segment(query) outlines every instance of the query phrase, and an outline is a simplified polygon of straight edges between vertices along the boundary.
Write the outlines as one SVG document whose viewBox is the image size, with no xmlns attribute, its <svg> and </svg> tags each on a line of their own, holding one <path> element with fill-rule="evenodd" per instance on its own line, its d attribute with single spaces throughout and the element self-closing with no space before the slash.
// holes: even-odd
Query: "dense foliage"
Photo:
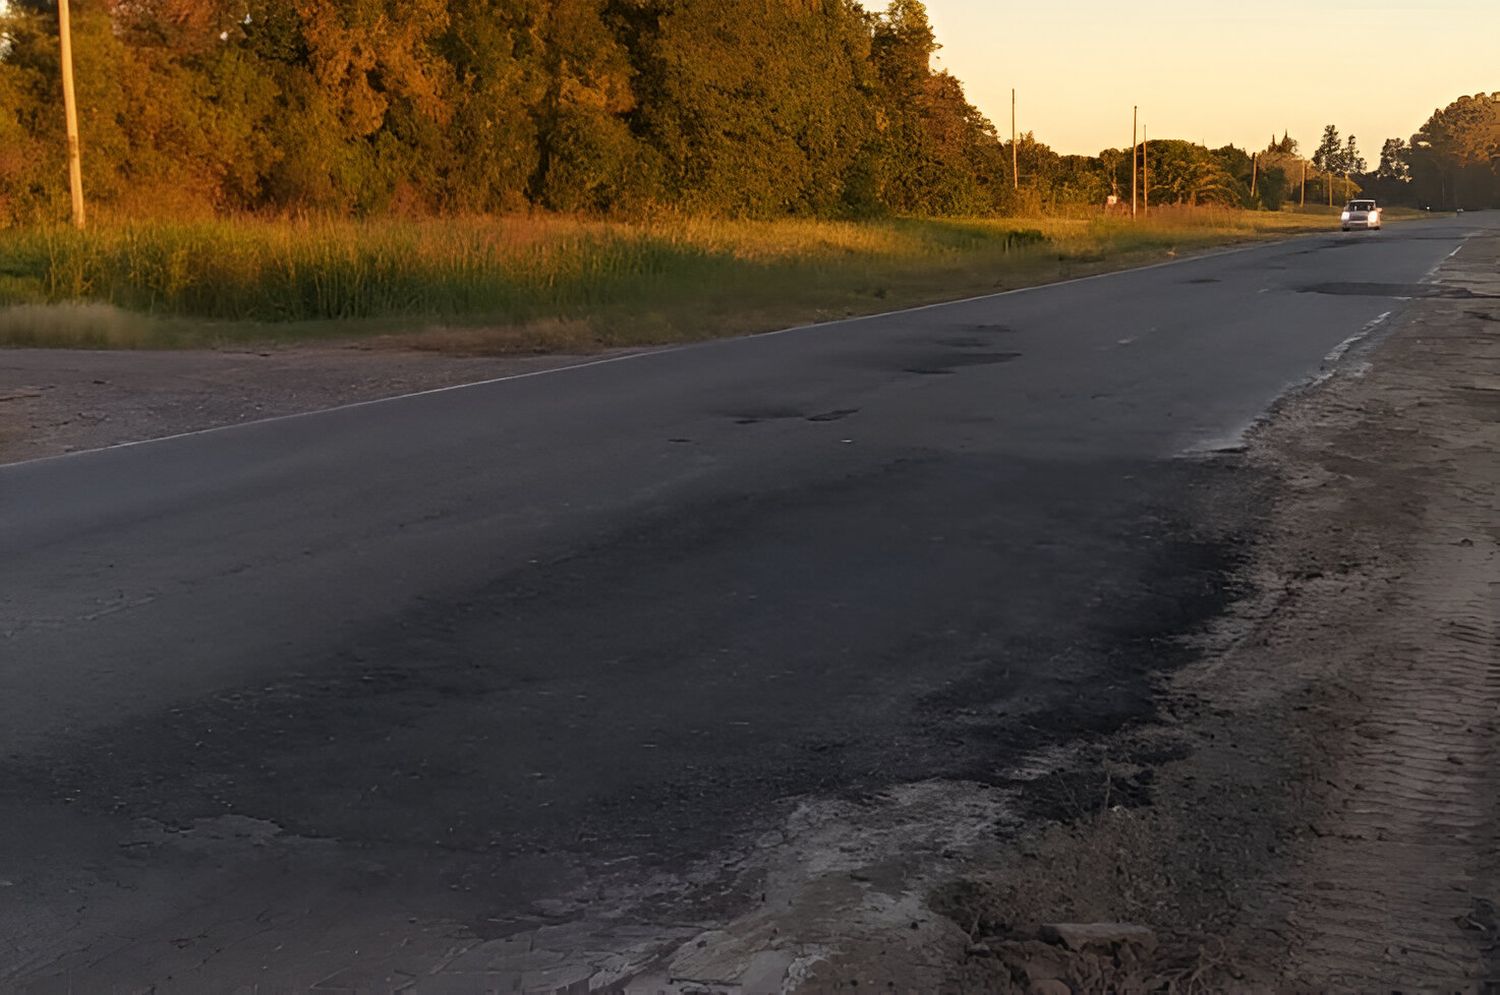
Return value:
<svg viewBox="0 0 1500 995">
<path fill-rule="evenodd" d="M 883 211 L 956 214 L 994 211 L 1009 192 L 995 129 L 966 100 L 959 81 L 930 67 L 936 43 L 920 2 L 896 0 L 878 16 L 847 0 L 148 0 L 74 0 L 75 54 L 90 197 L 124 211 L 307 210 L 359 213 L 510 210 L 532 206 L 567 211 L 616 211 L 658 204 L 723 215 L 852 215 Z M 0 218 L 56 217 L 63 200 L 55 0 L 16 0 L 4 21 L 6 47 L 0 73 Z"/>
<path fill-rule="evenodd" d="M 1397 175 L 1397 182 L 1406 181 L 1409 185 L 1411 203 L 1442 209 L 1456 207 L 1480 208 L 1500 206 L 1500 92 L 1463 97 L 1434 113 L 1405 149 L 1390 149 L 1394 161 L 1391 172 L 1405 171 L 1405 177 Z"/>
<path fill-rule="evenodd" d="M 1019 185 L 1013 186 L 1010 146 L 968 101 L 958 80 L 930 66 L 937 43 L 920 0 L 890 0 L 887 10 L 870 14 L 855 0 L 74 0 L 74 39 L 88 197 L 114 215 L 187 217 L 239 212 L 380 215 L 545 210 L 591 214 L 636 213 L 662 208 L 719 216 L 973 215 L 1061 210 L 1131 195 L 1131 149 L 1108 149 L 1096 156 L 1059 156 L 1028 133 L 1018 141 Z M 1387 200 L 1444 205 L 1496 202 L 1497 98 L 1481 95 L 1440 110 L 1411 143 L 1387 141 L 1377 171 L 1367 175 L 1355 144 L 1330 126 L 1309 165 L 1286 136 L 1256 156 L 1172 139 L 1134 149 L 1142 198 L 1149 182 L 1151 203 L 1276 208 L 1286 201 L 1320 203 L 1369 187 Z M 55 0 L 12 0 L 0 15 L 0 224 L 58 219 L 67 213 Z"/>
</svg>

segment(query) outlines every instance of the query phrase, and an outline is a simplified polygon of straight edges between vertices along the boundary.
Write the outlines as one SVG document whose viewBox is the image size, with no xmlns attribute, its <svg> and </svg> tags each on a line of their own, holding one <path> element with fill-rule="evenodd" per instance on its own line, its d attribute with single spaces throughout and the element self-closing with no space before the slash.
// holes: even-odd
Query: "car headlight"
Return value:
<svg viewBox="0 0 1500 995">
<path fill-rule="evenodd" d="M 1344 211 L 1341 215 L 1341 220 L 1346 221 L 1350 220 L 1350 212 Z"/>
</svg>

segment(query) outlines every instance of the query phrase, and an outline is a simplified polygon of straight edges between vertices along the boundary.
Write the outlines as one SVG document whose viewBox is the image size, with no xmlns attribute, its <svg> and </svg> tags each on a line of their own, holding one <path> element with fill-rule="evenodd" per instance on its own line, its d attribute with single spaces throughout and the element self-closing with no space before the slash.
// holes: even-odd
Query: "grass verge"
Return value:
<svg viewBox="0 0 1500 995">
<path fill-rule="evenodd" d="M 0 347 L 167 348 L 366 338 L 395 346 L 465 353 L 572 351 L 689 341 L 849 316 L 1101 272 L 1225 243 L 1328 228 L 1327 211 L 1277 214 L 1209 209 L 1158 209 L 1145 218 L 895 219 L 864 222 L 663 220 L 631 224 L 551 217 L 362 222 L 233 220 L 187 224 L 163 222 L 108 224 L 82 234 L 62 227 L 0 231 Z"/>
</svg>

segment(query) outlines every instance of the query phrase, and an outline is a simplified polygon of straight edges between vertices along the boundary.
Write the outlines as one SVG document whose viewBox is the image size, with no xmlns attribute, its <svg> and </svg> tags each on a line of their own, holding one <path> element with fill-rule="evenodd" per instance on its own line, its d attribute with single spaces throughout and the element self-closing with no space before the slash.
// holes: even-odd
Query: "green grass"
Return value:
<svg viewBox="0 0 1500 995">
<path fill-rule="evenodd" d="M 369 337 L 400 346 L 470 352 L 580 350 L 700 339 L 858 314 L 1083 275 L 1231 242 L 1328 227 L 1318 214 L 1159 209 L 1143 219 L 1085 218 L 748 222 L 673 218 L 636 224 L 549 217 L 368 222 L 231 220 L 206 223 L 119 223 L 78 233 L 66 228 L 0 230 L 0 345 L 130 348 L 192 347 Z"/>
</svg>

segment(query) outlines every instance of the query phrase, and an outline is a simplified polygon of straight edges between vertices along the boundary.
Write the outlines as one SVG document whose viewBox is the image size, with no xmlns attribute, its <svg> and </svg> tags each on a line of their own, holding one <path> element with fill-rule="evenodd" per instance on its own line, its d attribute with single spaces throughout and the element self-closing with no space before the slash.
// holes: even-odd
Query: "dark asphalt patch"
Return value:
<svg viewBox="0 0 1500 995">
<path fill-rule="evenodd" d="M 729 412 L 727 416 L 732 419 L 738 424 L 749 425 L 767 421 L 799 419 L 807 417 L 804 411 L 792 408 L 772 407 Z"/>
<path fill-rule="evenodd" d="M 358 638 L 319 668 L 209 697 L 72 740 L 60 737 L 52 754 L 0 762 L 0 801 L 63 801 L 78 809 L 181 826 L 228 813 L 267 820 L 301 836 L 411 853 L 466 854 L 465 870 L 503 884 L 516 862 L 554 854 L 582 863 L 630 856 L 642 866 L 683 867 L 749 830 L 777 824 L 798 795 L 835 792 L 858 798 L 909 781 L 951 776 L 997 782 L 1030 751 L 1151 719 L 1154 675 L 1190 657 L 1182 640 L 1234 596 L 1225 579 L 1240 545 L 1233 536 L 1199 534 L 1183 495 L 1200 495 L 1221 508 L 1247 490 L 1241 475 L 1215 463 L 1085 463 L 949 456 L 898 461 L 860 474 L 682 507 L 460 595 L 425 602 Z M 533 897 L 513 887 L 518 908 Z"/>
<path fill-rule="evenodd" d="M 1389 230 L 1384 233 L 1385 240 L 1394 240 L 1418 242 L 1441 242 L 1452 245 L 1453 237 L 1449 235 L 1418 234 L 1408 229 L 1399 233 Z"/>
<path fill-rule="evenodd" d="M 1022 781 L 994 765 L 993 757 L 1011 755 L 1024 742 L 1024 749 L 1078 742 L 1086 744 L 1155 718 L 1154 685 L 1148 677 L 1177 669 L 1195 659 L 1198 652 L 1188 637 L 1201 631 L 1235 601 L 1248 594 L 1238 579 L 1256 528 L 1246 506 L 1242 530 L 1200 535 L 1187 520 L 1171 523 L 1160 533 L 1145 589 L 1119 593 L 1136 607 L 1134 621 L 1120 621 L 1094 633 L 1095 643 L 1072 648 L 1049 662 L 1059 676 L 1074 670 L 1080 658 L 1102 661 L 1099 680 L 1082 682 L 1044 704 L 1020 694 L 1006 668 L 987 668 L 928 697 L 921 705 L 934 719 L 960 711 L 968 715 L 963 734 L 952 745 L 970 757 L 971 766 L 961 775 L 967 779 L 1018 789 L 1022 816 L 1065 821 L 1097 807 L 1103 792 L 1109 791 L 1104 773 L 1074 766 Z M 1117 762 L 1153 766 L 1178 755 L 1157 745 L 1150 754 L 1111 757 Z M 1024 657 L 1028 647 L 1009 647 L 995 655 L 997 659 Z M 1242 496 L 1225 494 L 1226 501 L 1241 502 Z"/>
<path fill-rule="evenodd" d="M 1347 249 L 1355 246 L 1359 243 L 1345 236 L 1326 241 L 1305 249 L 1300 249 L 1288 255 L 1309 255 L 1331 250 Z"/>
<path fill-rule="evenodd" d="M 902 366 L 902 372 L 919 375 L 946 375 L 954 373 L 960 368 L 1002 364 L 1021 358 L 1022 354 L 1017 352 L 999 352 L 967 353 L 945 353 L 923 357 L 925 361 L 919 360 L 908 360 L 909 365 Z"/>
<path fill-rule="evenodd" d="M 1365 296 L 1420 299 L 1437 298 L 1466 299 L 1490 299 L 1497 295 L 1477 294 L 1464 287 L 1429 284 L 1335 282 L 1315 284 L 1297 288 L 1298 292 L 1348 296 Z"/>
<path fill-rule="evenodd" d="M 1187 284 L 1213 284 L 1221 282 L 1219 278 L 1209 277 L 1203 277 L 1199 278 L 1195 278 L 1182 281 Z"/>
</svg>

